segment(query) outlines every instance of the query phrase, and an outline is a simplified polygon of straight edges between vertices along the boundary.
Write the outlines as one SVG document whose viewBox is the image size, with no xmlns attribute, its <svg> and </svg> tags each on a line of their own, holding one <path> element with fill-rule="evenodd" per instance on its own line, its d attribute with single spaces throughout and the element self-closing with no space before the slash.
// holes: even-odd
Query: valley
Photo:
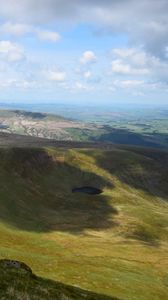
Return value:
<svg viewBox="0 0 168 300">
<path fill-rule="evenodd" d="M 168 222 L 167 218 L 168 208 L 168 194 L 167 169 L 168 155 L 166 151 L 134 147 L 88 143 L 59 142 L 29 137 L 20 138 L 20 136 L 9 135 L 0 150 L 0 234 L 1 238 L 0 247 L 0 259 L 9 258 L 25 262 L 34 272 L 38 276 L 59 282 L 110 297 L 125 300 L 167 299 L 168 287 L 168 278 L 167 274 L 168 260 L 167 252 L 168 244 Z M 91 186 L 101 190 L 101 194 L 72 193 L 72 189 L 83 187 Z M 70 297 L 68 299 L 81 299 L 77 296 Z M 18 136 L 20 139 L 18 148 Z M 87 299 L 95 299 L 91 297 Z"/>
<path fill-rule="evenodd" d="M 111 112 L 107 113 L 90 113 L 84 110 L 85 114 L 82 118 L 79 112 L 74 110 L 70 113 L 57 110 L 63 115 L 52 113 L 47 113 L 34 111 L 22 110 L 16 109 L 14 110 L 0 109 L 0 132 L 8 134 L 17 134 L 23 136 L 28 136 L 59 141 L 89 142 L 100 143 L 108 143 L 139 146 L 145 147 L 167 149 L 168 147 L 168 131 L 167 110 L 160 111 L 156 119 L 156 111 L 150 111 L 146 114 L 142 112 L 124 111 L 120 113 Z"/>
<path fill-rule="evenodd" d="M 168 1 L 96 0 L 36 0 L 0 0 L 0 182 L 0 300 L 168 300 L 168 40 Z"/>
</svg>

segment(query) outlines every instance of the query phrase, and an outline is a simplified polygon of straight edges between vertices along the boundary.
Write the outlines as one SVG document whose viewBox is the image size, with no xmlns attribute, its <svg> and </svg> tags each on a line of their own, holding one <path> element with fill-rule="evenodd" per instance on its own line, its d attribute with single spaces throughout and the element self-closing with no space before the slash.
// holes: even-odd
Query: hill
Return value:
<svg viewBox="0 0 168 300">
<path fill-rule="evenodd" d="M 100 118 L 99 123 L 96 118 L 89 122 L 69 119 L 55 114 L 44 113 L 40 112 L 34 112 L 14 109 L 16 110 L 0 110 L 0 133 L 9 134 L 21 135 L 21 137 L 25 136 L 36 137 L 59 141 L 66 141 L 104 143 L 110 143 L 128 145 L 142 146 L 147 147 L 168 149 L 168 141 L 166 127 L 167 129 L 167 122 L 161 119 L 156 121 L 158 122 L 154 128 L 149 125 L 146 118 L 142 124 L 142 119 L 133 123 L 127 119 L 116 119 L 115 114 L 110 114 L 107 121 L 103 114 L 99 116 Z M 79 111 L 73 114 L 74 118 L 79 115 Z"/>
<path fill-rule="evenodd" d="M 13 299 L 18 300 L 22 299 L 43 300 L 80 300 L 84 299 L 89 300 L 119 300 L 119 299 L 86 291 L 75 287 L 70 286 L 57 282 L 38 277 L 35 275 L 28 272 L 22 268 L 18 269 L 9 267 L 7 269 L 3 262 L 4 261 L 0 261 L 0 299 Z"/>
<path fill-rule="evenodd" d="M 0 110 L 0 131 L 6 133 L 18 134 L 23 135 L 32 136 L 51 139 L 62 140 L 72 140 L 73 136 L 68 132 L 68 129 L 78 128 L 83 129 L 92 129 L 92 126 L 83 122 L 79 122 L 54 114 L 50 114 L 38 112 L 34 112 L 21 110 Z"/>
<path fill-rule="evenodd" d="M 148 299 L 157 300 L 166 300 L 168 292 L 167 260 L 168 240 L 168 201 L 168 153 L 164 151 L 141 148 L 114 146 L 107 147 L 90 144 L 83 144 L 83 148 L 77 148 L 79 144 L 70 145 L 71 149 L 66 146 L 40 145 L 34 142 L 33 146 L 14 147 L 14 143 L 9 147 L 0 148 L 0 234 L 1 238 L 0 249 L 0 259 L 8 258 L 25 262 L 37 276 L 50 279 L 97 293 L 126 300 L 130 299 L 144 300 Z M 72 189 L 80 187 L 92 187 L 100 189 L 102 193 L 93 195 L 77 192 L 73 194 Z M 39 279 L 38 284 L 42 284 L 41 290 L 46 287 L 45 279 Z M 63 299 L 72 299 L 65 296 Z"/>
</svg>

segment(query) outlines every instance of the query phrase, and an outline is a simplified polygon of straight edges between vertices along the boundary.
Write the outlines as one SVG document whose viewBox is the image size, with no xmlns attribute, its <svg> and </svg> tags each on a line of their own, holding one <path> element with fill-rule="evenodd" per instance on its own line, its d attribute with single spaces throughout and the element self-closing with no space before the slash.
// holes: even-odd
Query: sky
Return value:
<svg viewBox="0 0 168 300">
<path fill-rule="evenodd" d="M 0 102 L 41 102 L 50 103 L 109 104 L 114 102 L 133 103 L 168 103 L 168 0 L 162 0 L 84 0 L 4 0 L 0 0 Z"/>
</svg>

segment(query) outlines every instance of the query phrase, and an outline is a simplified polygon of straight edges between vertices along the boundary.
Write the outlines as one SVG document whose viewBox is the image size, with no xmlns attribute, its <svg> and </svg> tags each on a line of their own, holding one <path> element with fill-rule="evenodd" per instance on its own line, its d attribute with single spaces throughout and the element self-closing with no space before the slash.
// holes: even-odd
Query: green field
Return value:
<svg viewBox="0 0 168 300">
<path fill-rule="evenodd" d="M 168 153 L 157 150 L 146 150 L 142 148 L 132 148 L 112 147 L 109 151 L 101 149 L 71 149 L 47 147 L 43 148 L 0 148 L 0 238 L 0 258 L 7 258 L 21 260 L 30 266 L 36 275 L 94 292 L 126 300 L 131 299 L 144 300 L 148 299 L 157 300 L 166 300 L 168 292 L 168 261 L 167 257 L 168 243 L 168 184 L 167 180 L 168 166 Z M 89 186 L 101 188 L 104 192 L 99 195 L 73 194 L 72 187 Z"/>
<path fill-rule="evenodd" d="M 72 113 L 73 119 L 52 114 L 19 110 L 0 110 L 0 134 L 4 133 L 7 134 L 18 134 L 22 137 L 25 136 L 43 138 L 57 141 L 92 142 L 109 143 L 140 146 L 144 147 L 168 149 L 168 128 L 167 111 L 159 112 L 157 117 L 156 111 L 142 112 L 136 112 L 136 111 L 117 113 L 103 112 L 98 114 L 91 112 L 91 115 L 87 112 L 84 119 L 80 119 L 80 112 L 78 111 Z M 78 115 L 79 120 L 76 119 Z"/>
<path fill-rule="evenodd" d="M 34 274 L 28 272 L 23 268 L 17 269 L 13 267 L 7 268 L 6 267 L 3 260 L 0 260 L 0 299 L 7 300 L 18 300 L 22 299 L 29 300 L 38 300 L 36 299 L 45 300 L 85 300 L 83 299 L 90 300 L 120 300 L 117 298 L 111 297 L 104 295 L 99 294 L 88 291 L 75 287 L 67 285 L 51 280 L 38 277 Z"/>
</svg>

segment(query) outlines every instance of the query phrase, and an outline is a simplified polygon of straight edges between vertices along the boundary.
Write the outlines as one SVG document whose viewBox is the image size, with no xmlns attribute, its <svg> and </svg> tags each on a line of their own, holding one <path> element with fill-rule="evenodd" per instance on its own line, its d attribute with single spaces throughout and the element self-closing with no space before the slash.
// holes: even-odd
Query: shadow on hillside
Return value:
<svg viewBox="0 0 168 300">
<path fill-rule="evenodd" d="M 117 210 L 109 203 L 109 198 L 103 194 L 95 195 L 89 195 L 81 193 L 74 194 L 71 190 L 75 187 L 86 186 L 90 185 L 99 188 L 103 190 L 106 186 L 113 188 L 112 184 L 103 178 L 91 172 L 82 171 L 79 167 L 72 165 L 71 161 L 67 162 L 53 159 L 45 150 L 39 149 L 15 149 L 7 150 L 0 149 L 1 160 L 0 167 L 2 172 L 6 173 L 0 184 L 0 190 L 2 190 L 4 185 L 6 186 L 0 201 L 0 220 L 22 230 L 37 232 L 41 232 L 62 231 L 77 234 L 89 229 L 95 230 L 112 228 L 116 224 L 112 217 L 117 214 Z"/>
<path fill-rule="evenodd" d="M 47 115 L 43 113 L 37 112 L 24 111 L 20 110 L 13 110 L 12 112 L 16 113 L 18 116 L 23 116 L 28 117 L 34 119 L 45 119 Z"/>
<path fill-rule="evenodd" d="M 131 145 L 145 147 L 159 148 L 163 148 L 163 147 L 162 143 L 166 140 L 166 135 L 162 135 L 158 135 L 154 133 L 152 134 L 139 133 L 131 131 L 127 129 L 121 129 L 111 128 L 111 127 L 107 125 L 108 126 L 104 126 L 106 133 L 102 134 L 100 137 L 96 138 L 97 141 L 102 142 L 118 144 L 125 145 Z M 160 139 L 161 136 L 162 136 L 162 141 L 161 143 Z"/>
<path fill-rule="evenodd" d="M 112 151 L 108 151 L 103 155 L 97 158 L 97 165 L 111 174 L 115 176 L 122 182 L 133 188 L 144 191 L 150 195 L 165 198 L 163 199 L 168 200 L 168 153 L 164 151 L 154 149 L 144 148 L 134 148 L 132 147 L 127 149 L 123 150 Z"/>
</svg>

